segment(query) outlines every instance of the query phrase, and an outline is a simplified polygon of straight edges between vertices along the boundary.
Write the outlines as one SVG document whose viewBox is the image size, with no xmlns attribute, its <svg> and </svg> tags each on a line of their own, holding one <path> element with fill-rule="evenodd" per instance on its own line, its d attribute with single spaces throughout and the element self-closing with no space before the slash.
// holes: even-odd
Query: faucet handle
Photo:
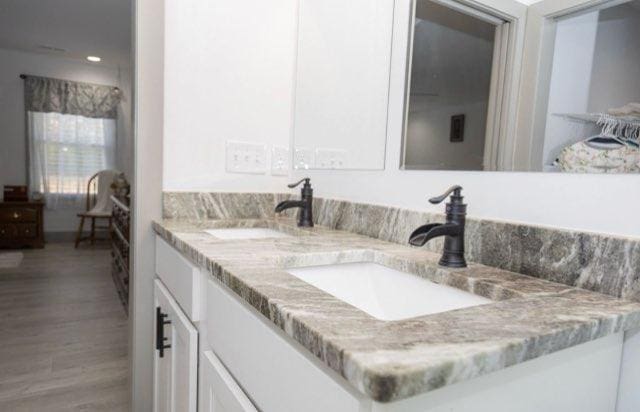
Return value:
<svg viewBox="0 0 640 412">
<path fill-rule="evenodd" d="M 462 198 L 461 193 L 462 187 L 458 185 L 457 185 L 450 187 L 445 193 L 440 196 L 431 198 L 429 200 L 430 203 L 434 204 L 438 204 L 444 201 L 447 197 L 453 193 L 453 197 L 459 198 L 460 199 Z"/>
<path fill-rule="evenodd" d="M 289 188 L 294 188 L 301 184 L 303 182 L 305 182 L 305 186 L 311 185 L 310 184 L 310 178 L 306 177 L 308 178 L 304 178 L 297 182 L 288 185 Z"/>
</svg>

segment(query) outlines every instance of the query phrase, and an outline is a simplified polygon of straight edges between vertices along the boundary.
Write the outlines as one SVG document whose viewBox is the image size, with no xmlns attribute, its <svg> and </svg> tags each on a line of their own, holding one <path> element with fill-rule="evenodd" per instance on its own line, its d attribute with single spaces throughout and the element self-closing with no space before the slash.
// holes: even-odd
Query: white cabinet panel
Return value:
<svg viewBox="0 0 640 412">
<path fill-rule="evenodd" d="M 187 316 L 191 321 L 196 322 L 200 320 L 200 274 L 198 268 L 190 262 L 175 249 L 157 235 L 156 238 L 156 273 Z"/>
<path fill-rule="evenodd" d="M 154 412 L 195 412 L 197 401 L 197 360 L 198 348 L 197 331 L 187 318 L 162 282 L 156 279 L 155 284 L 155 297 L 156 319 L 154 330 L 155 335 L 154 366 Z M 163 345 L 163 349 L 159 349 L 159 342 Z"/>
<path fill-rule="evenodd" d="M 202 357 L 202 364 L 204 381 L 201 387 L 203 391 L 204 407 L 202 412 L 257 412 L 254 406 L 217 357 L 210 351 L 206 351 Z"/>
</svg>

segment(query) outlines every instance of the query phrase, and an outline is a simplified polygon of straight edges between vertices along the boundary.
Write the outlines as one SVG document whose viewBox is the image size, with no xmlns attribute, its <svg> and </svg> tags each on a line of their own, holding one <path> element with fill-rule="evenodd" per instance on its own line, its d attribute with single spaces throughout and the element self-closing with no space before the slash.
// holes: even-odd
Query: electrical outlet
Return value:
<svg viewBox="0 0 640 412">
<path fill-rule="evenodd" d="M 315 161 L 314 150 L 307 148 L 296 148 L 294 158 L 294 169 L 298 170 L 302 169 L 303 170 L 310 169 L 315 167 Z"/>
<path fill-rule="evenodd" d="M 234 173 L 257 174 L 265 174 L 267 171 L 267 163 L 266 159 L 267 147 L 265 144 L 249 142 L 244 142 L 228 140 L 226 143 L 226 168 L 227 172 Z"/>
<path fill-rule="evenodd" d="M 347 156 L 348 152 L 346 150 L 334 149 L 317 149 L 315 153 L 315 167 L 319 169 L 345 169 L 347 164 Z"/>
<path fill-rule="evenodd" d="M 288 148 L 283 146 L 273 146 L 271 153 L 271 174 L 277 176 L 286 176 L 289 174 L 290 156 Z"/>
</svg>

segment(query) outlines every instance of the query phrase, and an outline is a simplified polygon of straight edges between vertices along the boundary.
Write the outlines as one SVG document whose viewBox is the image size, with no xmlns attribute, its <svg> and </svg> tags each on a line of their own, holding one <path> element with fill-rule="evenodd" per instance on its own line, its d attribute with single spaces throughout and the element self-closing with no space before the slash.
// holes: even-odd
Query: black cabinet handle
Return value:
<svg viewBox="0 0 640 412">
<path fill-rule="evenodd" d="M 164 355 L 164 350 L 169 348 L 172 346 L 169 344 L 165 344 L 165 342 L 170 339 L 164 336 L 164 325 L 170 324 L 171 320 L 167 320 L 168 315 L 163 313 L 162 312 L 159 306 L 156 309 L 156 348 L 159 352 L 159 356 L 161 359 Z"/>
</svg>

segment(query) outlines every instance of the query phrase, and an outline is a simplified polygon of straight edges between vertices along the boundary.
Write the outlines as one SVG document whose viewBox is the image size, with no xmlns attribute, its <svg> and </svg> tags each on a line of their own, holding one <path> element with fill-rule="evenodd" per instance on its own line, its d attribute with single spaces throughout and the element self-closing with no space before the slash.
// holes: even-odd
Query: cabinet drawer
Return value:
<svg viewBox="0 0 640 412">
<path fill-rule="evenodd" d="M 37 210 L 33 208 L 28 208 L 8 207 L 6 208 L 0 208 L 0 221 L 9 222 L 37 222 Z"/>
<path fill-rule="evenodd" d="M 17 227 L 18 231 L 18 235 L 19 237 L 28 238 L 35 238 L 37 235 L 37 225 L 35 224 L 18 224 Z"/>
<path fill-rule="evenodd" d="M 17 224 L 0 224 L 0 238 L 33 238 L 37 237 L 38 233 L 38 229 L 36 224 L 21 224 L 15 223 Z"/>
<path fill-rule="evenodd" d="M 250 397 L 258 409 L 265 412 L 297 411 L 314 412 L 327 412 L 360 411 L 363 404 L 370 402 L 345 383 L 339 375 L 322 364 L 296 342 L 274 326 L 251 307 L 240 301 L 238 297 L 218 281 L 212 279 L 207 281 L 206 311 L 206 329 L 208 342 L 216 355 Z"/>
<path fill-rule="evenodd" d="M 0 239 L 5 239 L 14 238 L 18 236 L 18 229 L 17 225 L 13 224 L 0 224 Z"/>
<path fill-rule="evenodd" d="M 193 322 L 200 321 L 200 274 L 199 269 L 185 258 L 175 249 L 161 238 L 156 235 L 156 252 L 155 257 L 156 269 L 156 273 L 166 287 L 171 293 L 182 309 Z"/>
<path fill-rule="evenodd" d="M 212 351 L 207 351 L 203 353 L 202 359 L 204 376 L 203 388 L 204 404 L 203 411 L 208 412 L 257 412 L 257 410 L 221 362 Z"/>
</svg>

